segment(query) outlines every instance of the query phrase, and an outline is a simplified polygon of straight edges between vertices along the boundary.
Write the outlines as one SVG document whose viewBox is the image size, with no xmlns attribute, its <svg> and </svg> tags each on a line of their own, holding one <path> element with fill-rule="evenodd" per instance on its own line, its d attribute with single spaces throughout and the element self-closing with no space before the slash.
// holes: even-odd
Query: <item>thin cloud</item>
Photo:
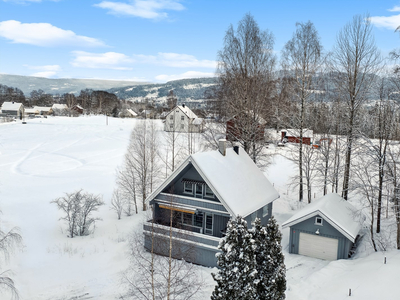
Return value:
<svg viewBox="0 0 400 300">
<path fill-rule="evenodd" d="M 69 46 L 93 47 L 106 46 L 103 42 L 97 39 L 76 34 L 72 31 L 59 28 L 48 23 L 24 23 L 14 20 L 10 20 L 6 21 L 0 22 L 0 37 L 3 37 L 9 40 L 13 43 L 28 44 L 38 46 L 46 47 Z"/>
<path fill-rule="evenodd" d="M 400 14 L 396 15 L 388 16 L 374 16 L 369 18 L 372 24 L 378 27 L 381 27 L 389 29 L 394 30 L 398 28 L 400 24 Z M 388 10 L 388 11 L 393 12 L 400 12 L 400 6 L 394 6 L 393 8 L 389 9 Z"/>
<path fill-rule="evenodd" d="M 54 77 L 61 69 L 62 68 L 58 65 L 47 65 L 39 66 L 25 65 L 23 66 L 31 70 L 35 70 L 39 71 L 31 74 L 29 75 L 31 76 L 38 77 L 42 77 L 49 78 Z"/>
<path fill-rule="evenodd" d="M 189 71 L 184 73 L 175 75 L 159 75 L 155 77 L 156 80 L 165 82 L 167 81 L 183 79 L 194 78 L 214 77 L 215 75 L 215 73 L 210 73 L 194 71 Z"/>
<path fill-rule="evenodd" d="M 108 10 L 108 14 L 118 15 L 138 17 L 141 18 L 157 20 L 158 19 L 164 19 L 168 18 L 168 14 L 164 11 L 170 10 L 175 11 L 180 11 L 186 9 L 183 5 L 176 0 L 131 0 L 133 1 L 123 2 L 103 1 L 93 6 Z"/>
<path fill-rule="evenodd" d="M 71 63 L 74 67 L 85 68 L 103 69 L 126 70 L 132 70 L 132 67 L 127 67 L 127 65 L 131 65 L 134 61 L 133 59 L 129 57 L 124 54 L 114 52 L 98 53 L 92 53 L 81 51 L 73 51 L 72 53 L 75 57 Z"/>
<path fill-rule="evenodd" d="M 198 60 L 195 56 L 186 54 L 172 53 L 166 53 L 158 52 L 157 56 L 147 55 L 134 55 L 134 57 L 138 62 L 143 63 L 158 65 L 171 67 L 184 68 L 191 68 L 195 67 L 204 68 L 213 68 L 215 69 L 217 65 L 215 61 L 207 60 Z"/>
</svg>

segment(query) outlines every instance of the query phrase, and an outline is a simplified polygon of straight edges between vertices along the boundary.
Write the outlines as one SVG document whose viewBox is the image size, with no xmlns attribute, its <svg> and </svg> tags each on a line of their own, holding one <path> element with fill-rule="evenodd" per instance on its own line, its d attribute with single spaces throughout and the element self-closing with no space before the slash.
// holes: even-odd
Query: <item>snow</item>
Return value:
<svg viewBox="0 0 400 300">
<path fill-rule="evenodd" d="M 361 221 L 355 218 L 356 209 L 347 201 L 335 193 L 330 193 L 315 201 L 309 204 L 298 212 L 288 220 L 282 224 L 283 228 L 291 226 L 317 215 L 323 216 L 324 220 L 333 226 L 354 243 L 357 236 L 360 230 L 363 219 Z"/>
<path fill-rule="evenodd" d="M 2 107 L 1 105 L 1 110 L 5 110 L 7 111 L 12 110 L 10 111 L 15 111 L 19 110 L 22 105 L 22 103 L 12 102 L 3 102 Z"/>
<path fill-rule="evenodd" d="M 108 127 L 104 116 L 77 118 L 57 117 L 29 120 L 23 126 L 20 121 L 0 124 L 0 208 L 2 212 L 0 219 L 1 230 L 6 230 L 16 226 L 20 227 L 24 245 L 22 249 L 13 253 L 9 262 L 1 265 L 2 270 L 13 270 L 9 275 L 14 279 L 22 299 L 36 300 L 87 299 L 119 299 L 123 291 L 120 274 L 128 267 L 128 239 L 135 232 L 141 233 L 145 213 L 117 220 L 116 214 L 109 207 L 112 191 L 115 187 L 115 168 L 122 163 L 131 130 L 137 120 L 108 118 Z M 282 243 L 287 271 L 286 300 L 320 300 L 347 299 L 349 288 L 352 292 L 351 299 L 368 300 L 377 299 L 398 300 L 400 271 L 400 252 L 396 250 L 373 253 L 365 236 L 354 257 L 348 260 L 328 261 L 288 253 L 289 227 L 281 231 L 283 235 Z M 96 231 L 88 237 L 67 238 L 64 223 L 58 220 L 62 215 L 50 201 L 80 188 L 93 193 L 102 195 L 106 203 L 96 215 L 104 219 L 96 223 Z M 297 193 L 290 188 L 290 176 L 297 173 L 295 164 L 281 155 L 289 151 L 290 147 L 278 148 L 270 145 L 269 152 L 274 158 L 265 173 L 281 197 L 273 202 L 273 213 L 280 225 L 298 210 Z M 195 267 L 206 283 L 198 294 L 198 299 L 209 299 L 215 285 L 210 273 L 218 273 L 216 268 Z M 9 299 L 0 293 L 0 299 Z M 388 264 L 383 264 L 386 255 Z"/>
<path fill-rule="evenodd" d="M 279 194 L 261 171 L 257 167 L 245 151 L 239 147 L 239 155 L 231 148 L 227 148 L 225 157 L 217 150 L 193 154 L 191 157 L 197 170 L 201 169 L 201 172 L 210 183 L 210 187 L 225 205 L 232 215 L 245 217 L 257 210 L 270 203 L 279 197 Z"/>
<path fill-rule="evenodd" d="M 193 112 L 189 107 L 185 106 L 178 106 L 180 105 L 176 106 L 181 109 L 189 118 L 189 119 L 193 119 L 197 118 L 197 115 L 193 113 Z"/>
</svg>

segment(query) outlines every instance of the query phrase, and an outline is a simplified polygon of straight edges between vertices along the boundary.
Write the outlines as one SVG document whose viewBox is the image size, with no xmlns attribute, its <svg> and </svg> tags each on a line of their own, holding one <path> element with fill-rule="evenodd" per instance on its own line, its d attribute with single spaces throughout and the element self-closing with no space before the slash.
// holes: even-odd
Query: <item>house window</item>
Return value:
<svg viewBox="0 0 400 300">
<path fill-rule="evenodd" d="M 212 235 L 213 233 L 213 215 L 211 214 L 206 214 L 205 217 L 205 234 L 207 234 Z"/>
<path fill-rule="evenodd" d="M 173 130 L 173 124 L 170 124 L 170 129 Z"/>
<path fill-rule="evenodd" d="M 184 121 L 184 116 L 181 116 L 181 120 Z"/>
<path fill-rule="evenodd" d="M 201 184 L 196 184 L 195 193 L 196 197 L 202 197 L 203 193 L 203 185 Z"/>
<path fill-rule="evenodd" d="M 263 208 L 263 217 L 267 216 L 269 214 L 269 210 L 268 205 L 265 205 Z"/>
<path fill-rule="evenodd" d="M 315 225 L 319 225 L 322 226 L 323 224 L 323 219 L 320 217 L 316 217 L 315 220 Z"/>
<path fill-rule="evenodd" d="M 173 120 L 173 115 L 172 116 L 171 114 L 170 119 Z"/>
<path fill-rule="evenodd" d="M 193 215 L 189 213 L 183 213 L 183 224 L 190 225 L 194 224 L 193 223 Z"/>
<path fill-rule="evenodd" d="M 181 129 L 184 129 L 184 124 L 181 124 Z"/>
<path fill-rule="evenodd" d="M 193 194 L 193 184 L 188 182 L 184 182 L 184 193 L 191 194 Z"/>
<path fill-rule="evenodd" d="M 206 185 L 205 188 L 205 196 L 207 197 L 214 198 L 214 195 L 213 191 L 209 188 L 210 187 Z"/>
<path fill-rule="evenodd" d="M 194 215 L 194 226 L 198 227 L 202 227 L 203 225 L 203 213 L 201 212 L 199 212 Z"/>
</svg>

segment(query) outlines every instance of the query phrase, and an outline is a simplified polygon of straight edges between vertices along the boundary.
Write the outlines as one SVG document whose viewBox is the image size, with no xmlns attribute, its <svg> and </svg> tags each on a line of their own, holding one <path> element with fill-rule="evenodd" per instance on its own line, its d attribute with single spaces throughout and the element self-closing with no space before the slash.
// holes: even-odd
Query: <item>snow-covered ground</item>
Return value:
<svg viewBox="0 0 400 300">
<path fill-rule="evenodd" d="M 32 119 L 25 126 L 19 122 L 0 125 L 0 208 L 3 213 L 0 217 L 1 230 L 6 230 L 16 226 L 20 227 L 24 245 L 21 250 L 16 251 L 8 263 L 0 264 L 1 270 L 12 269 L 11 277 L 15 280 L 22 299 L 44 300 L 57 299 L 117 299 L 123 292 L 120 275 L 128 266 L 128 240 L 133 231 L 140 231 L 144 214 L 117 219 L 115 213 L 109 209 L 110 198 L 115 185 L 115 169 L 121 163 L 128 144 L 130 132 L 137 120 L 108 118 L 108 126 L 104 115 L 95 117 Z M 396 283 L 400 277 L 400 254 L 396 250 L 370 254 L 370 249 L 366 246 L 353 259 L 330 262 L 288 253 L 288 229 L 284 229 L 282 242 L 287 270 L 287 300 L 314 299 L 343 299 L 348 297 L 348 290 L 352 289 L 352 299 L 399 299 L 400 286 Z M 67 238 L 64 222 L 58 220 L 62 215 L 50 201 L 68 192 L 72 192 L 81 188 L 89 192 L 102 195 L 106 204 L 97 213 L 103 220 L 96 223 L 95 233 L 85 237 Z M 289 179 L 295 170 L 295 165 L 279 154 L 287 150 L 271 148 L 270 152 L 274 155 L 272 162 L 265 172 L 282 197 L 274 203 L 273 212 L 280 224 L 294 214 L 296 194 L 288 188 Z M 208 299 L 215 285 L 210 274 L 217 269 L 198 267 L 206 282 L 198 299 Z M 383 264 L 384 256 L 388 257 L 387 264 Z M 0 294 L 0 299 L 6 299 L 4 294 Z"/>
</svg>

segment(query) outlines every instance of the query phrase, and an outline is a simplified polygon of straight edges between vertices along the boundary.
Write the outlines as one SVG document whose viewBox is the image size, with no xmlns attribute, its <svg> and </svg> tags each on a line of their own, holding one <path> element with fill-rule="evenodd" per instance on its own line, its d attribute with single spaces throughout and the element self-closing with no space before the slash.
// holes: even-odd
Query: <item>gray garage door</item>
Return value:
<svg viewBox="0 0 400 300">
<path fill-rule="evenodd" d="M 316 258 L 328 260 L 336 260 L 338 251 L 338 239 L 323 237 L 317 235 L 307 234 L 300 231 L 299 246 L 299 254 Z"/>
</svg>

